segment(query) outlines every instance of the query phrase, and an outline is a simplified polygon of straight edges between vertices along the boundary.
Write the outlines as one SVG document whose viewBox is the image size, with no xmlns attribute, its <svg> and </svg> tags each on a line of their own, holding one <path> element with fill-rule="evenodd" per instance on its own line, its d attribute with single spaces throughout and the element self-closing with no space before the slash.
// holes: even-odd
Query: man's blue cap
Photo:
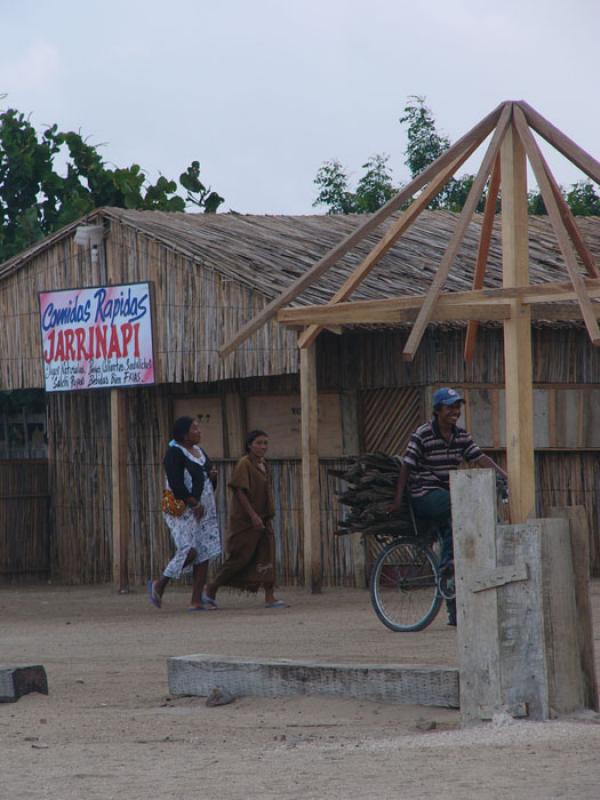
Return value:
<svg viewBox="0 0 600 800">
<path fill-rule="evenodd" d="M 450 388 L 445 387 L 437 390 L 433 395 L 432 402 L 434 407 L 438 405 L 452 405 L 457 402 L 464 402 L 464 400 L 460 394 L 455 390 Z"/>
</svg>

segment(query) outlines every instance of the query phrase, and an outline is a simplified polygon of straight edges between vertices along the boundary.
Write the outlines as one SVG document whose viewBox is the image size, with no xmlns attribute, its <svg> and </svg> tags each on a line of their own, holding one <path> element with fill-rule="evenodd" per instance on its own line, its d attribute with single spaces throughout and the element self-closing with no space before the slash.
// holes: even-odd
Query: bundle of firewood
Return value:
<svg viewBox="0 0 600 800">
<path fill-rule="evenodd" d="M 404 506 L 398 513 L 390 514 L 389 510 L 394 498 L 402 460 L 397 456 L 389 456 L 379 451 L 365 454 L 351 462 L 345 470 L 330 470 L 330 473 L 342 479 L 347 485 L 344 491 L 337 493 L 338 501 L 350 510 L 339 523 L 336 534 L 341 535 L 353 533 L 398 535 L 409 528 L 407 510 Z"/>
</svg>

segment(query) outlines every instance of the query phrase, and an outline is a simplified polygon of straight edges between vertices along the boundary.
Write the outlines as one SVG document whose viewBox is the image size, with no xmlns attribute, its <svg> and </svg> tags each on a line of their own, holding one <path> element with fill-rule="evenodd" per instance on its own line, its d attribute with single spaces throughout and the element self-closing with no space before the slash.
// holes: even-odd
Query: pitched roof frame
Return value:
<svg viewBox="0 0 600 800">
<path fill-rule="evenodd" d="M 600 345 L 600 332 L 597 321 L 598 311 L 587 293 L 590 288 L 579 271 L 578 255 L 591 278 L 596 279 L 600 274 L 552 174 L 529 128 L 531 127 L 593 180 L 600 183 L 600 164 L 524 101 L 506 101 L 500 105 L 375 214 L 279 295 L 258 315 L 247 323 L 219 350 L 222 356 L 227 355 L 278 311 L 280 322 L 297 325 L 305 315 L 306 330 L 299 336 L 299 345 L 304 348 L 313 342 L 321 327 L 338 324 L 333 320 L 317 325 L 308 321 L 309 308 L 279 311 L 312 284 L 358 242 L 419 190 L 426 187 L 328 302 L 321 312 L 338 304 L 357 306 L 345 301 L 386 251 L 402 234 L 466 159 L 494 129 L 493 136 L 457 224 L 455 232 L 425 297 L 418 301 L 418 314 L 402 354 L 407 361 L 413 359 L 428 323 L 437 318 L 443 286 L 473 214 L 491 174 L 473 284 L 473 292 L 482 291 L 496 203 L 501 181 L 498 153 L 509 125 L 513 125 L 524 147 L 535 174 L 574 289 L 574 294 L 593 345 Z M 470 320 L 465 347 L 465 358 L 472 358 L 475 346 L 476 320 L 486 319 L 480 311 L 474 312 L 473 305 L 481 304 L 481 296 L 464 297 L 465 320 Z M 546 296 L 532 297 L 529 302 L 543 303 Z M 553 319 L 557 316 L 557 307 L 548 312 Z M 353 317 L 353 324 L 361 324 L 360 315 Z M 515 298 L 506 296 L 502 299 L 506 303 Z M 326 320 L 326 316 L 317 311 L 318 318 Z M 389 307 L 384 314 L 389 322 Z M 374 322 L 371 308 L 369 323 Z M 566 312 L 567 318 L 572 318 L 572 312 Z M 417 307 L 412 297 L 412 308 Z"/>
</svg>

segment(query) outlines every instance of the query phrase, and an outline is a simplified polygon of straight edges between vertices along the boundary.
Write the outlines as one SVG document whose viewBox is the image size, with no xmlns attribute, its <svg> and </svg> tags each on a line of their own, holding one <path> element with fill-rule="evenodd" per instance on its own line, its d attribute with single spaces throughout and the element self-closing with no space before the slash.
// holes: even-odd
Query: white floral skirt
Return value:
<svg viewBox="0 0 600 800">
<path fill-rule="evenodd" d="M 205 512 L 202 519 L 198 520 L 191 509 L 187 508 L 182 516 L 177 517 L 164 513 L 163 516 L 169 528 L 170 534 L 176 549 L 175 554 L 163 571 L 163 575 L 170 578 L 177 579 L 192 570 L 193 566 L 204 562 L 220 555 L 222 550 L 221 539 L 216 510 L 216 505 L 213 487 L 209 480 L 206 480 L 200 502 L 204 507 Z M 184 567 L 187 558 L 191 547 L 196 551 L 196 558 Z"/>
</svg>

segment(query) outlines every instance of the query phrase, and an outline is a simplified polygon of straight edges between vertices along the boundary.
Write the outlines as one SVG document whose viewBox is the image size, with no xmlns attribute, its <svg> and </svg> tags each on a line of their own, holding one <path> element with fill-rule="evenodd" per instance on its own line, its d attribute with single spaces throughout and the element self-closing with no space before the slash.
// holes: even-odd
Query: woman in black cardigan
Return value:
<svg viewBox="0 0 600 800">
<path fill-rule="evenodd" d="M 171 440 L 163 461 L 166 475 L 166 486 L 163 497 L 163 513 L 176 549 L 175 555 L 169 562 L 158 580 L 147 582 L 150 601 L 155 607 L 160 608 L 164 591 L 169 581 L 191 571 L 193 578 L 190 611 L 214 610 L 213 606 L 202 604 L 202 589 L 206 580 L 209 560 L 221 554 L 221 540 L 217 517 L 214 491 L 217 480 L 217 472 L 200 446 L 201 432 L 198 420 L 190 417 L 182 417 L 175 422 Z"/>
</svg>

